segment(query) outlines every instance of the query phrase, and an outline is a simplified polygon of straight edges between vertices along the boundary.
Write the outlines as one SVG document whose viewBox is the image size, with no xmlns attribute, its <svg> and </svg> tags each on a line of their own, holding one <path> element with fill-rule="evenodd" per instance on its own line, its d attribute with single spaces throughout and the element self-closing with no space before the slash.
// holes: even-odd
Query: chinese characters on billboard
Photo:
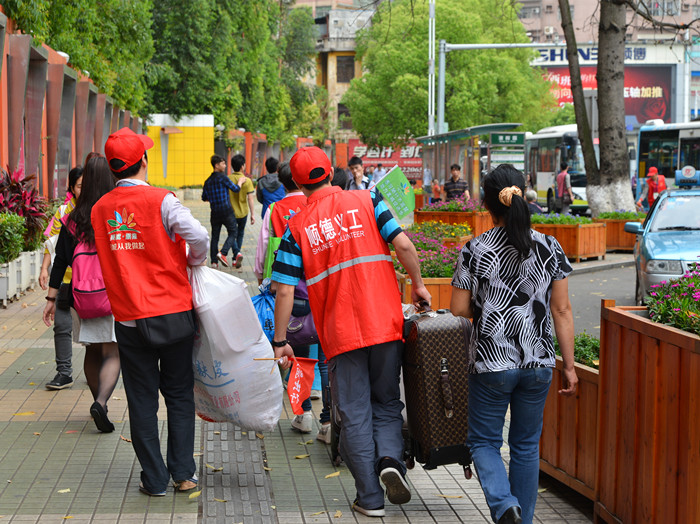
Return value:
<svg viewBox="0 0 700 524">
<path fill-rule="evenodd" d="M 399 149 L 391 147 L 377 148 L 371 148 L 361 142 L 357 139 L 351 139 L 348 141 L 349 157 L 356 156 L 361 159 L 365 168 L 382 164 L 384 169 L 389 170 L 396 165 L 400 167 L 404 174 L 409 180 L 413 179 L 418 180 L 422 178 L 423 171 L 422 166 L 422 147 L 415 143 L 410 143 Z"/>
<path fill-rule="evenodd" d="M 641 124 L 651 119 L 660 119 L 667 123 L 671 123 L 671 67 L 664 66 L 654 67 L 625 67 L 624 91 L 626 120 L 628 124 Z M 566 103 L 573 103 L 569 70 L 567 66 L 547 67 L 544 74 L 546 78 L 553 83 L 552 91 L 560 106 Z M 596 66 L 582 66 L 581 71 L 581 78 L 584 90 L 597 90 Z"/>
</svg>

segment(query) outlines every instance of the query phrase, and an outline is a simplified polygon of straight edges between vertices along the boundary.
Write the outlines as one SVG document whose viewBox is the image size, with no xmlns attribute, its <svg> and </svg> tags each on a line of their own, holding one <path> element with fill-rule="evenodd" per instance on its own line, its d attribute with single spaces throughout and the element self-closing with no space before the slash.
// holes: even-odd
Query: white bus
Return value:
<svg viewBox="0 0 700 524">
<path fill-rule="evenodd" d="M 556 176 L 560 170 L 559 166 L 562 161 L 568 163 L 571 183 L 573 194 L 572 211 L 585 212 L 588 207 L 586 195 L 586 186 L 587 182 L 582 150 L 578 137 L 576 124 L 548 127 L 526 137 L 526 144 L 525 173 L 528 178 L 528 186 L 536 190 L 539 204 L 547 207 L 548 212 L 559 211 L 557 204 L 557 191 Z M 599 153 L 598 140 L 594 139 L 596 161 L 599 161 Z"/>
<path fill-rule="evenodd" d="M 659 175 L 666 177 L 666 184 L 669 189 L 675 186 L 676 171 L 691 167 L 695 170 L 700 170 L 700 122 L 666 124 L 661 120 L 649 120 L 639 130 L 636 182 L 636 199 L 638 199 L 643 187 L 643 180 L 651 166 L 657 167 Z"/>
</svg>

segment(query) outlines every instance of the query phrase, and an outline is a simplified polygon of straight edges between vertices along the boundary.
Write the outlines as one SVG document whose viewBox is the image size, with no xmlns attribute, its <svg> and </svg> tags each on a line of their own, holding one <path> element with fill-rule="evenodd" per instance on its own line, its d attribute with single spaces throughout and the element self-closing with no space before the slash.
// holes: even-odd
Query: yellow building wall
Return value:
<svg viewBox="0 0 700 524">
<path fill-rule="evenodd" d="M 215 129 L 211 127 L 191 127 L 177 126 L 182 132 L 167 135 L 168 139 L 167 177 L 164 177 L 161 142 L 161 126 L 149 126 L 147 134 L 154 142 L 154 147 L 148 151 L 148 180 L 151 185 L 180 187 L 188 185 L 202 185 L 212 171 L 210 159 L 214 152 Z"/>
</svg>

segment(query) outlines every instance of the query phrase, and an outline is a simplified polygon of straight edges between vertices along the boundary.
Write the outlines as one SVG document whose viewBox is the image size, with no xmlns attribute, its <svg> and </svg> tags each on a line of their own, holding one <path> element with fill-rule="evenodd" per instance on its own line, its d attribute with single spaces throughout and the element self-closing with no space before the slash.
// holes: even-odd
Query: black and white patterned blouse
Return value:
<svg viewBox="0 0 700 524">
<path fill-rule="evenodd" d="M 534 248 L 527 259 L 522 260 L 518 252 L 508 243 L 505 228 L 495 227 L 468 242 L 461 251 L 452 282 L 454 287 L 471 291 L 472 295 L 476 341 L 472 344 L 471 371 L 477 373 L 500 371 L 517 368 L 555 367 L 555 356 L 549 307 L 553 280 L 565 279 L 572 269 L 558 241 L 554 238 L 532 230 Z"/>
</svg>

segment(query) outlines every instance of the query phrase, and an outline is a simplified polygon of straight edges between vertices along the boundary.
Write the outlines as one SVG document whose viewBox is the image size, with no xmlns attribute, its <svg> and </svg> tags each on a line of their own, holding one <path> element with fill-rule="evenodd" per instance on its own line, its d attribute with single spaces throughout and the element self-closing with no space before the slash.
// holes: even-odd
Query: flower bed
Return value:
<svg viewBox="0 0 700 524">
<path fill-rule="evenodd" d="M 429 249 L 434 248 L 433 240 L 440 240 L 443 246 L 450 248 L 455 247 L 460 248 L 472 237 L 469 225 L 465 223 L 456 224 L 452 224 L 436 221 L 429 221 L 411 225 L 405 231 L 412 241 L 417 247 L 427 245 L 426 241 L 431 241 Z"/>
<path fill-rule="evenodd" d="M 568 258 L 573 259 L 578 263 L 582 258 L 599 257 L 605 258 L 606 248 L 606 225 L 602 223 L 593 223 L 592 218 L 570 215 L 548 214 L 536 215 L 531 216 L 532 228 L 545 234 L 553 236 L 557 239 Z"/>
<path fill-rule="evenodd" d="M 596 218 L 592 220 L 595 222 L 601 222 L 606 224 L 606 250 L 611 251 L 617 250 L 630 251 L 633 249 L 636 239 L 636 235 L 625 232 L 624 227 L 625 223 L 632 221 L 642 221 L 646 218 L 646 213 L 617 211 L 602 213 Z"/>
<path fill-rule="evenodd" d="M 414 223 L 418 224 L 429 221 L 442 222 L 449 224 L 459 224 L 468 223 L 473 235 L 477 236 L 491 228 L 493 224 L 489 213 L 481 206 L 477 200 L 467 200 L 463 198 L 458 198 L 447 201 L 438 202 L 425 206 L 423 209 L 414 211 Z"/>
<path fill-rule="evenodd" d="M 677 328 L 700 336 L 700 269 L 696 263 L 692 268 L 681 277 L 658 285 L 652 285 L 652 290 L 646 300 L 650 319 L 656 322 Z"/>
</svg>

